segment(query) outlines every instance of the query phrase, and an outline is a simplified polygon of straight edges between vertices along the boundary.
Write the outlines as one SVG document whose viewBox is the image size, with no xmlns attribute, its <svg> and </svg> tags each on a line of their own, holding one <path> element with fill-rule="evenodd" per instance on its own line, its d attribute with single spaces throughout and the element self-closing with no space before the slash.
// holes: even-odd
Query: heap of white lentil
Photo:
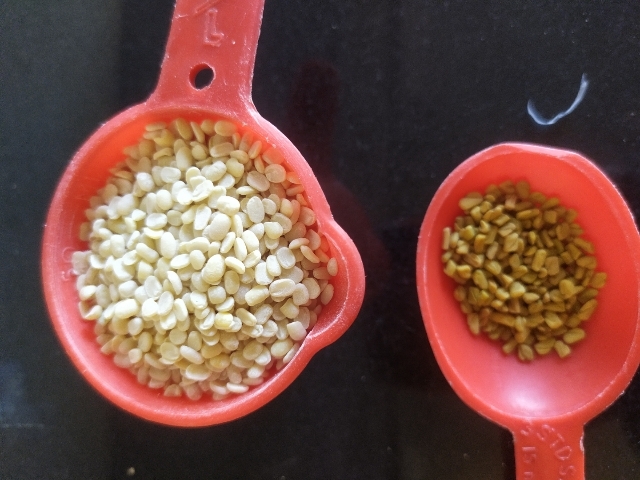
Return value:
<svg viewBox="0 0 640 480">
<path fill-rule="evenodd" d="M 493 340 L 502 341 L 504 353 L 516 352 L 521 361 L 533 361 L 535 354 L 544 355 L 554 349 L 561 358 L 571 353 L 570 345 L 583 339 L 586 333 L 580 326 L 583 321 L 588 320 L 596 308 L 598 289 L 605 285 L 606 273 L 596 271 L 597 264 L 593 244 L 582 238 L 583 230 L 575 221 L 578 213 L 562 206 L 557 198 L 548 198 L 540 192 L 531 192 L 528 182 L 507 182 L 489 186 L 484 195 L 474 191 L 461 199 L 459 205 L 464 214 L 456 218 L 454 228 L 446 227 L 443 232 L 443 255 L 444 271 L 460 285 L 453 292 L 467 318 L 469 328 L 476 336 L 483 332 Z"/>
<path fill-rule="evenodd" d="M 88 243 L 89 250 L 74 252 L 72 259 L 80 299 L 79 307 L 82 318 L 96 322 L 94 330 L 102 352 L 113 357 L 115 364 L 136 374 L 138 381 L 169 396 L 185 395 L 194 401 L 210 391 L 214 400 L 246 392 L 250 386 L 262 383 L 274 369 L 280 369 L 293 358 L 321 311 L 333 297 L 331 278 L 337 274 L 337 260 L 331 256 L 328 240 L 319 232 L 314 211 L 310 208 L 298 176 L 286 166 L 281 154 L 227 120 L 192 122 L 177 118 L 169 124 L 159 123 L 148 125 L 138 144 L 124 149 L 126 159 L 114 168 L 106 185 L 91 199 L 79 237 Z"/>
</svg>

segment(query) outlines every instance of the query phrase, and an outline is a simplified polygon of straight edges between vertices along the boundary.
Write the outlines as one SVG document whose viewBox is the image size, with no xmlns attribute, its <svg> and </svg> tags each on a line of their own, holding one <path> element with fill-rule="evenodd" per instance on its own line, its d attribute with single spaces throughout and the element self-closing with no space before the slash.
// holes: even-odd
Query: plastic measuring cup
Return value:
<svg viewBox="0 0 640 480">
<path fill-rule="evenodd" d="M 201 426 L 222 423 L 245 415 L 264 405 L 285 389 L 300 373 L 316 352 L 336 340 L 353 323 L 362 303 L 365 285 L 363 266 L 357 250 L 350 238 L 334 221 L 323 193 L 312 171 L 299 152 L 284 135 L 258 114 L 251 100 L 251 84 L 264 0 L 177 0 L 158 85 L 148 100 L 115 116 L 92 135 L 74 156 L 57 187 L 47 216 L 42 249 L 42 271 L 44 291 L 53 326 L 64 348 L 80 372 L 105 397 L 123 409 L 151 421 L 178 426 Z M 260 385 L 243 394 L 215 402 L 205 394 L 200 401 L 162 396 L 162 392 L 139 384 L 130 372 L 114 366 L 112 358 L 101 354 L 93 332 L 94 324 L 81 319 L 78 310 L 78 296 L 69 258 L 73 251 L 86 249 L 78 234 L 89 200 L 110 176 L 109 169 L 124 159 L 123 148 L 137 143 L 147 124 L 160 121 L 169 122 L 177 117 L 198 122 L 206 118 L 226 118 L 251 131 L 263 142 L 264 150 L 275 146 L 304 185 L 309 206 L 316 212 L 318 228 L 327 238 L 339 266 L 339 273 L 332 281 L 335 291 L 333 299 L 324 309 L 291 362 Z M 203 89 L 197 78 L 202 72 L 213 74 L 213 80 Z"/>
<path fill-rule="evenodd" d="M 584 479 L 584 452 L 582 443 L 584 424 L 611 404 L 629 384 L 640 362 L 640 318 L 639 314 L 640 238 L 632 216 L 624 200 L 614 186 L 596 166 L 577 153 L 533 145 L 503 144 L 486 149 L 466 160 L 449 175 L 436 193 L 428 209 L 421 228 L 417 254 L 417 285 L 423 319 L 434 354 L 445 376 L 457 394 L 473 409 L 512 432 L 515 445 L 516 472 L 518 480 L 545 479 Z M 471 191 L 483 192 L 489 184 L 497 184 L 507 180 L 528 180 L 533 190 L 559 198 L 563 206 L 578 210 L 577 222 L 585 229 L 584 237 L 594 243 L 599 270 L 608 273 L 607 283 L 598 296 L 598 306 L 592 318 L 585 323 L 586 339 L 572 346 L 571 356 L 561 359 L 553 352 L 528 363 L 519 362 L 516 355 L 503 355 L 500 344 L 483 335 L 475 336 L 469 331 L 465 317 L 453 296 L 454 282 L 444 274 L 441 259 L 442 228 L 452 225 L 460 212 L 458 201 Z"/>
</svg>

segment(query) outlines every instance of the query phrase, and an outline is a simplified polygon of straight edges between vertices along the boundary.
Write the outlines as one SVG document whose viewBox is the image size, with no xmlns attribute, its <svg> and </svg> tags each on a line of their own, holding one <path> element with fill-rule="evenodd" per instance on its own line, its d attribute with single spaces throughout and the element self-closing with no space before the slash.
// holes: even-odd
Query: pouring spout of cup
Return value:
<svg viewBox="0 0 640 480">
<path fill-rule="evenodd" d="M 255 111 L 251 97 L 252 79 L 258 40 L 262 19 L 264 0 L 177 0 L 158 84 L 148 103 L 190 103 L 222 113 L 232 113 L 235 118 L 243 121 L 243 116 Z"/>
</svg>

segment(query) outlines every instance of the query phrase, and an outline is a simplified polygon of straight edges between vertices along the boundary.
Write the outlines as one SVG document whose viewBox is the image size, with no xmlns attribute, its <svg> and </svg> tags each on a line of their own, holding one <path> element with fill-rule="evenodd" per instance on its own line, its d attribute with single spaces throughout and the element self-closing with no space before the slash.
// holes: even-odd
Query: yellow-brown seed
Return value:
<svg viewBox="0 0 640 480">
<path fill-rule="evenodd" d="M 459 205 L 462 210 L 467 211 L 478 205 L 483 201 L 483 197 L 480 193 L 472 192 L 462 199 L 460 200 Z"/>
<path fill-rule="evenodd" d="M 572 344 L 577 342 L 585 338 L 585 331 L 580 328 L 574 328 L 564 333 L 563 337 L 563 341 L 567 344 Z"/>
<path fill-rule="evenodd" d="M 502 342 L 505 353 L 514 352 L 518 343 L 528 346 L 531 356 L 518 350 L 518 356 L 525 361 L 555 349 L 560 356 L 566 356 L 570 350 L 567 344 L 581 340 L 581 322 L 590 318 L 597 305 L 595 297 L 606 281 L 606 273 L 594 271 L 597 266 L 592 244 L 581 238 L 582 230 L 575 222 L 576 212 L 561 206 L 558 198 L 531 191 L 528 183 L 506 181 L 497 186 L 488 186 L 484 196 L 474 191 L 459 202 L 466 214 L 457 218 L 452 229 L 444 230 L 442 245 L 446 253 L 442 256 L 445 272 L 461 285 L 454 294 L 468 318 L 469 327 L 475 335 L 483 332 L 493 339 Z"/>
<path fill-rule="evenodd" d="M 566 343 L 562 342 L 564 341 L 556 340 L 553 347 L 561 358 L 565 358 L 567 356 L 571 353 L 571 349 Z"/>
</svg>

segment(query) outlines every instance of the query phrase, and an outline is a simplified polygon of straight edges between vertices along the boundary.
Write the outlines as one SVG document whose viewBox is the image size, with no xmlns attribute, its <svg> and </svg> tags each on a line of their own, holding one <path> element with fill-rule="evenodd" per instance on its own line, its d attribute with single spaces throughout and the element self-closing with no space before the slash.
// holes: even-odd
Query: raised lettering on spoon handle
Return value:
<svg viewBox="0 0 640 480">
<path fill-rule="evenodd" d="M 175 10 L 158 84 L 149 101 L 169 104 L 182 100 L 193 101 L 195 105 L 223 113 L 242 121 L 255 110 L 251 97 L 252 78 L 264 4 L 264 0 L 178 0 Z M 199 71 L 210 68 L 213 72 L 213 79 L 209 87 L 198 89 L 194 84 L 195 76 Z"/>
<path fill-rule="evenodd" d="M 582 442 L 583 436 L 583 426 L 574 419 L 567 422 L 552 420 L 535 419 L 524 423 L 513 431 L 516 463 L 516 476 L 518 480 L 584 480 L 584 451 Z"/>
</svg>

